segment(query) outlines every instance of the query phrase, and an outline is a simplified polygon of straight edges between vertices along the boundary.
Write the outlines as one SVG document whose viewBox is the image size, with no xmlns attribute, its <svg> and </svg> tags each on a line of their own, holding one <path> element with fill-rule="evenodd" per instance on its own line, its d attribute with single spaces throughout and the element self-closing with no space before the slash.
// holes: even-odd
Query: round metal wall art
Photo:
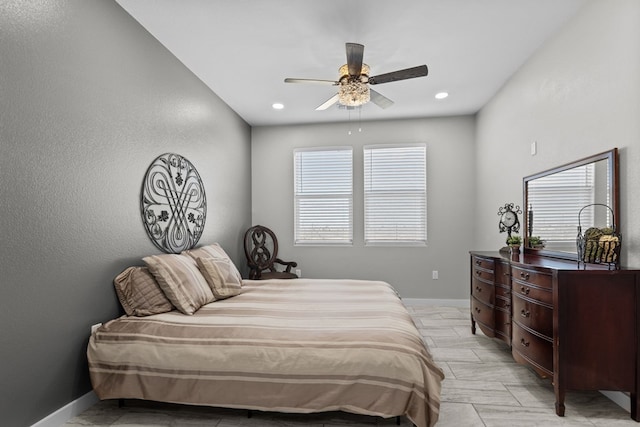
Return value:
<svg viewBox="0 0 640 427">
<path fill-rule="evenodd" d="M 206 217 L 206 196 L 202 181 L 196 169 L 186 158 L 174 153 L 166 153 L 156 158 L 149 167 L 144 178 L 141 199 L 141 212 L 146 231 L 155 246 L 167 253 L 178 253 L 193 248 L 201 237 L 204 228 Z"/>
</svg>

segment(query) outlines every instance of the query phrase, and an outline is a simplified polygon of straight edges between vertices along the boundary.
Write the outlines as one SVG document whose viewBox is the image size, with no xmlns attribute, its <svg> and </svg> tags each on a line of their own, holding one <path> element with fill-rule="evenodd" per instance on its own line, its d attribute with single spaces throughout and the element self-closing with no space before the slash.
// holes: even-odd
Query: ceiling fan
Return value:
<svg viewBox="0 0 640 427">
<path fill-rule="evenodd" d="M 329 80 L 286 78 L 284 83 L 306 83 L 338 86 L 338 93 L 316 108 L 316 110 L 324 110 L 336 103 L 351 108 L 359 106 L 371 101 L 383 109 L 393 105 L 393 101 L 370 88 L 369 85 L 373 85 L 426 76 L 428 72 L 427 66 L 423 65 L 369 77 L 369 66 L 363 62 L 364 45 L 356 43 L 346 43 L 346 51 L 347 63 L 338 68 L 340 77 L 337 81 Z"/>
</svg>

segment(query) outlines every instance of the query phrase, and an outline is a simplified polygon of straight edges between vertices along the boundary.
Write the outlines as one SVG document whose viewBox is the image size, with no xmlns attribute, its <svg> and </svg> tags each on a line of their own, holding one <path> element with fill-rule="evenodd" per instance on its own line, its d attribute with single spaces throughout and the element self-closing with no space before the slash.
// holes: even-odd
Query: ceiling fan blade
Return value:
<svg viewBox="0 0 640 427">
<path fill-rule="evenodd" d="M 362 68 L 364 47 L 362 44 L 352 43 L 346 43 L 346 52 L 349 75 L 354 77 L 360 76 Z"/>
<path fill-rule="evenodd" d="M 393 105 L 394 103 L 393 101 L 377 92 L 376 90 L 370 89 L 370 100 L 377 105 L 382 108 L 385 109 Z"/>
<path fill-rule="evenodd" d="M 335 94 L 335 95 L 325 102 L 316 108 L 316 111 L 326 110 L 328 108 L 337 102 L 338 102 L 339 98 L 339 94 Z"/>
<path fill-rule="evenodd" d="M 304 83 L 317 84 L 332 85 L 336 85 L 339 83 L 338 82 L 331 80 L 308 79 L 290 78 L 285 78 L 284 82 L 287 83 Z"/>
<path fill-rule="evenodd" d="M 426 65 L 421 65 L 419 66 L 375 76 L 369 77 L 368 83 L 372 85 L 385 83 L 402 80 L 426 76 L 428 75 L 428 69 Z"/>
</svg>

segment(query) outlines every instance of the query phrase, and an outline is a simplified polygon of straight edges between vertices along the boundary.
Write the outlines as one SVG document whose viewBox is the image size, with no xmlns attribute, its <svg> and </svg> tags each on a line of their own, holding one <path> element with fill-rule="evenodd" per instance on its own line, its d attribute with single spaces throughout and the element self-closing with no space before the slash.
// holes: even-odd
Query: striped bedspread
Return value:
<svg viewBox="0 0 640 427">
<path fill-rule="evenodd" d="M 419 427 L 431 426 L 438 420 L 442 371 L 433 361 L 409 314 L 391 286 L 382 281 L 293 279 L 289 280 L 244 281 L 241 295 L 208 304 L 189 317 L 176 311 L 145 317 L 123 317 L 106 323 L 91 336 L 87 352 L 92 385 L 100 399 L 131 398 L 168 402 L 270 411 L 307 413 L 340 410 L 348 412 L 386 417 L 405 415 Z"/>
</svg>

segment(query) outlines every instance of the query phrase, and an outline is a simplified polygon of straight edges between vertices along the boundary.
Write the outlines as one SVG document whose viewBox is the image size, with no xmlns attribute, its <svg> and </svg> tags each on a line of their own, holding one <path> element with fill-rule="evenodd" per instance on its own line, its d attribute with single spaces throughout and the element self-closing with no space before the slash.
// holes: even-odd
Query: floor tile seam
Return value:
<svg viewBox="0 0 640 427">
<path fill-rule="evenodd" d="M 478 404 L 474 404 L 472 403 L 471 405 L 476 414 L 478 418 L 483 424 L 486 427 L 488 427 L 488 425 L 481 415 L 476 406 Z"/>
<path fill-rule="evenodd" d="M 499 385 L 503 388 L 499 389 L 495 388 L 490 389 L 490 391 L 509 391 L 506 386 L 502 382 L 498 381 L 476 380 L 468 380 L 464 379 L 460 380 L 455 378 L 456 381 L 467 383 L 473 383 L 486 386 L 487 383 L 491 383 L 492 386 Z M 443 383 L 442 389 L 445 390 L 453 389 L 462 390 L 474 390 L 483 391 L 487 388 L 463 387 L 455 387 L 447 386 L 446 379 Z"/>
<path fill-rule="evenodd" d="M 566 423 L 563 421 L 567 421 L 567 424 L 573 424 L 574 422 L 578 422 L 583 423 L 584 420 L 589 424 L 581 424 L 582 426 L 587 427 L 602 427 L 597 424 L 593 422 L 586 417 L 581 417 L 582 419 L 578 421 L 574 418 L 556 416 L 558 419 L 558 425 L 563 425 Z M 490 405 L 482 403 L 472 404 L 478 416 L 485 426 L 489 425 L 490 420 L 485 420 L 480 414 L 479 410 L 476 406 L 480 407 L 485 406 L 498 407 L 496 406 L 511 408 L 511 406 L 496 404 L 492 404 Z M 526 409 L 528 408 L 533 410 L 544 409 L 546 408 L 538 407 L 522 406 L 519 408 Z M 555 408 L 551 409 L 555 415 Z M 489 414 L 492 412 L 488 409 L 487 412 Z"/>
</svg>

